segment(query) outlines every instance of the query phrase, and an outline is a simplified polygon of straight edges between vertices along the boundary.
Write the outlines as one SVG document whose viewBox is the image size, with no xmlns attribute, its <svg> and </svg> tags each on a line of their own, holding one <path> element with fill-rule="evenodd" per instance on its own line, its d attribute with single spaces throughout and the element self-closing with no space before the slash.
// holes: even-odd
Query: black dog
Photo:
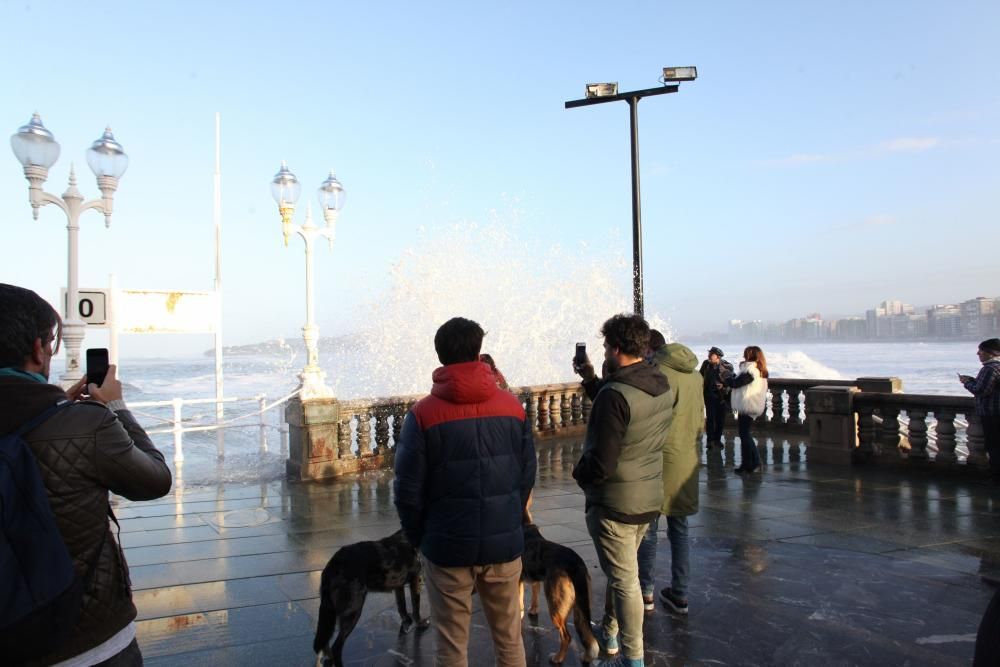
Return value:
<svg viewBox="0 0 1000 667">
<path fill-rule="evenodd" d="M 342 650 L 347 637 L 353 630 L 361 615 L 367 592 L 394 592 L 401 621 L 400 633 L 408 631 L 416 619 L 417 628 L 429 627 L 429 620 L 420 618 L 421 563 L 418 552 L 406 539 L 401 529 L 390 536 L 377 541 L 365 541 L 341 547 L 331 558 L 321 574 L 319 619 L 313 647 L 317 654 L 317 665 L 333 665 L 342 667 Z M 409 583 L 413 617 L 406 610 L 404 587 Z M 338 634 L 331 648 L 330 641 L 338 621 L 340 626 Z"/>
</svg>

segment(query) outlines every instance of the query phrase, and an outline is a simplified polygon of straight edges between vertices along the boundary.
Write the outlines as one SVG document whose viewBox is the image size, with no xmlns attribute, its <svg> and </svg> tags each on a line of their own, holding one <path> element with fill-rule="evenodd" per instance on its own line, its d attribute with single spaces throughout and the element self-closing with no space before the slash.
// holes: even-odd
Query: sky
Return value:
<svg viewBox="0 0 1000 667">
<path fill-rule="evenodd" d="M 392 289 L 393 267 L 456 228 L 499 224 L 518 243 L 570 263 L 606 256 L 625 304 L 630 301 L 631 208 L 628 106 L 624 102 L 567 110 L 563 102 L 582 97 L 587 82 L 618 81 L 621 91 L 655 87 L 664 66 L 696 65 L 700 76 L 674 94 L 643 99 L 639 111 L 646 312 L 664 318 L 679 336 L 723 330 L 729 318 L 783 320 L 817 311 L 826 316 L 858 314 L 887 298 L 921 305 L 1000 295 L 1000 267 L 995 250 L 1000 190 L 1000 2 L 922 2 L 504 2 L 49 2 L 0 0 L 0 23 L 7 27 L 0 126 L 12 134 L 37 111 L 63 148 L 45 188 L 62 193 L 73 161 L 85 196 L 99 196 L 83 152 L 109 123 L 131 160 L 118 189 L 110 230 L 96 211 L 81 216 L 79 285 L 139 289 L 209 290 L 214 278 L 213 184 L 215 113 L 221 113 L 224 341 L 230 345 L 298 335 L 305 317 L 303 243 L 294 236 L 286 249 L 268 183 L 285 159 L 304 186 L 296 221 L 331 168 L 348 191 L 332 252 L 322 243 L 316 249 L 317 320 L 324 336 L 362 328 L 367 307 Z M 6 247 L 0 280 L 32 288 L 54 303 L 66 281 L 66 217 L 51 205 L 33 222 L 21 166 L 10 152 L 0 163 L 0 216 Z M 123 336 L 122 355 L 183 354 L 211 348 L 211 336 Z M 455 281 L 473 289 L 489 275 L 461 275 Z M 89 332 L 85 347 L 101 340 L 102 332 Z"/>
</svg>

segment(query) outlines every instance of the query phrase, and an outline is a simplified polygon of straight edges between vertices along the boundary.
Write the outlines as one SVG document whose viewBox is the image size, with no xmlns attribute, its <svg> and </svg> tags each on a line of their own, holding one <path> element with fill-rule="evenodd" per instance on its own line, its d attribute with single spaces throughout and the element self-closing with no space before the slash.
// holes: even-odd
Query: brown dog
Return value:
<svg viewBox="0 0 1000 667">
<path fill-rule="evenodd" d="M 332 557 L 321 574 L 319 618 L 313 648 L 317 655 L 317 665 L 342 667 L 342 652 L 345 641 L 358 622 L 368 592 L 394 592 L 401 621 L 400 633 L 407 632 L 416 620 L 417 629 L 429 627 L 429 620 L 420 618 L 421 563 L 418 552 L 405 538 L 403 531 L 399 531 L 378 541 L 365 541 L 341 547 Z M 413 615 L 407 613 L 404 592 L 405 585 L 409 585 Z M 331 647 L 330 642 L 337 624 L 340 630 Z"/>
<path fill-rule="evenodd" d="M 524 592 L 524 582 L 531 583 L 531 602 L 528 613 L 535 617 L 538 613 L 538 590 L 543 583 L 550 618 L 560 634 L 560 646 L 558 652 L 550 656 L 550 663 L 558 665 L 564 662 L 571 640 L 567 624 L 571 612 L 582 648 L 581 662 L 588 663 L 596 658 L 600 649 L 591 629 L 591 585 L 589 572 L 582 558 L 571 548 L 543 539 L 530 514 L 531 496 L 523 514 L 525 548 L 522 558 L 521 608 L 523 616 Z"/>
</svg>

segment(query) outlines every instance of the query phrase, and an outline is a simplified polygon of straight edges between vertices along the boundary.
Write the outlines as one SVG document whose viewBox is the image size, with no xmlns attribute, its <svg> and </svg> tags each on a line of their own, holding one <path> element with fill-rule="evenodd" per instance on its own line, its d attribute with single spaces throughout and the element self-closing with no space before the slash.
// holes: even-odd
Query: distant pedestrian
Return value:
<svg viewBox="0 0 1000 667">
<path fill-rule="evenodd" d="M 688 614 L 689 550 L 688 517 L 698 512 L 699 493 L 700 444 L 698 437 L 704 410 L 702 379 L 696 371 L 698 363 L 696 355 L 687 347 L 679 343 L 666 343 L 661 333 L 653 329 L 650 344 L 653 361 L 666 377 L 674 395 L 672 407 L 673 415 L 662 447 L 663 461 L 663 501 L 660 512 L 667 518 L 667 536 L 670 544 L 671 562 L 671 585 L 660 590 L 660 600 L 678 614 Z M 655 581 L 653 573 L 657 551 L 659 516 L 651 522 L 638 550 L 639 577 L 645 611 L 655 611 L 654 592 Z"/>
<path fill-rule="evenodd" d="M 483 353 L 479 357 L 480 362 L 487 364 L 490 368 L 496 383 L 499 388 L 505 391 L 509 391 L 509 386 L 504 374 L 500 371 L 491 355 Z"/>
<path fill-rule="evenodd" d="M 721 447 L 726 418 L 730 411 L 729 400 L 730 389 L 725 385 L 727 379 L 733 375 L 733 367 L 731 363 L 723 359 L 724 353 L 720 348 L 714 346 L 708 350 L 708 358 L 701 364 L 700 371 L 703 382 L 703 396 L 705 408 L 705 419 L 706 447 L 710 448 L 714 445 Z"/>
<path fill-rule="evenodd" d="M 484 332 L 478 323 L 456 316 L 437 329 L 433 344 L 442 366 L 434 371 L 431 394 L 417 402 L 406 416 L 395 458 L 394 500 L 405 536 L 421 553 L 436 638 L 436 666 L 459 667 L 467 666 L 473 590 L 477 591 L 486 622 L 492 634 L 497 667 L 524 667 L 526 660 L 521 631 L 519 582 L 524 545 L 522 516 L 535 480 L 537 463 L 531 428 L 518 398 L 498 388 L 495 376 L 479 358 Z M 487 659 L 480 654 L 474 661 L 477 666 Z"/>
<path fill-rule="evenodd" d="M 738 428 L 740 439 L 741 465 L 734 470 L 738 473 L 753 473 L 760 468 L 761 462 L 754 439 L 751 434 L 751 427 L 754 419 L 764 414 L 766 407 L 766 398 L 768 387 L 768 371 L 764 353 L 759 346 L 749 346 L 743 351 L 744 360 L 740 362 L 738 373 L 721 384 L 732 388 L 731 403 L 733 411 L 737 413 Z"/>
<path fill-rule="evenodd" d="M 977 350 L 977 355 L 982 366 L 976 378 L 959 374 L 959 379 L 963 386 L 976 397 L 976 412 L 982 423 L 986 450 L 988 455 L 992 478 L 995 484 L 1000 484 L 1000 339 L 994 338 L 982 341 Z"/>
</svg>

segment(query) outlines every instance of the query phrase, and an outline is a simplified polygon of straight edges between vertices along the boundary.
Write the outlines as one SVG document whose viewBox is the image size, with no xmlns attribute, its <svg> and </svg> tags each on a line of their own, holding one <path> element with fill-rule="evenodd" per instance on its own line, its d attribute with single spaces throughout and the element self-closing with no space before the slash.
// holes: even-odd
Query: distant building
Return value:
<svg viewBox="0 0 1000 667">
<path fill-rule="evenodd" d="M 984 337 L 991 336 L 996 330 L 996 300 L 983 297 L 978 297 L 962 302 L 959 306 L 961 317 L 961 332 L 963 336 L 978 337 Z"/>
<path fill-rule="evenodd" d="M 949 304 L 945 305 L 936 305 L 927 310 L 928 334 L 935 337 L 959 337 L 962 333 L 962 328 L 961 311 L 959 306 Z"/>
</svg>

